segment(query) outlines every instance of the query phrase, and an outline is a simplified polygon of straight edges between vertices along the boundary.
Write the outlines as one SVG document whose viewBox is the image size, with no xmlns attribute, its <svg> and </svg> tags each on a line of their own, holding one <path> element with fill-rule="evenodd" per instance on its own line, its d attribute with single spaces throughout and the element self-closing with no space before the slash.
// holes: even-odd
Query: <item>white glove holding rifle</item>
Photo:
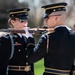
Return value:
<svg viewBox="0 0 75 75">
<path fill-rule="evenodd" d="M 33 38 L 32 34 L 30 32 L 29 34 L 29 29 L 31 28 L 27 27 L 24 27 L 26 28 L 22 28 L 25 30 L 25 34 L 24 34 L 28 39 L 28 37 L 32 37 Z"/>
</svg>

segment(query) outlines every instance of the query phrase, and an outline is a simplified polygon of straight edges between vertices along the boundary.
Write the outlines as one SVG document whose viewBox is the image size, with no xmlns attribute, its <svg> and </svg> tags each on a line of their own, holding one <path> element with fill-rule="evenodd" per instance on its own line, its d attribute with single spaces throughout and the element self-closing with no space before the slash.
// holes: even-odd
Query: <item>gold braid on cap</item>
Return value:
<svg viewBox="0 0 75 75">
<path fill-rule="evenodd" d="M 56 8 L 62 7 L 66 7 L 64 6 L 57 6 L 53 7 L 45 8 L 45 10 Z"/>
<path fill-rule="evenodd" d="M 27 10 L 23 10 L 23 11 L 14 12 L 10 12 L 10 14 L 14 14 L 18 13 L 27 12 Z"/>
</svg>

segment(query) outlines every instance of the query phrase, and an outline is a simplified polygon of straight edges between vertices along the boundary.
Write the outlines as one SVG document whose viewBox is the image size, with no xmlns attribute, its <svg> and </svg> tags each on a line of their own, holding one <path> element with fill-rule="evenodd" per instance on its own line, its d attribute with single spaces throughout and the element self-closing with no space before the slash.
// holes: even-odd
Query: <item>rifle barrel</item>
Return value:
<svg viewBox="0 0 75 75">
<path fill-rule="evenodd" d="M 29 31 L 31 34 L 36 34 L 34 35 L 41 34 L 42 34 L 49 31 L 53 31 L 53 28 L 49 29 L 41 28 L 30 28 Z M 0 29 L 0 32 L 5 32 L 18 33 L 25 33 L 25 31 L 23 30 L 11 29 L 12 28 L 8 29 Z"/>
</svg>

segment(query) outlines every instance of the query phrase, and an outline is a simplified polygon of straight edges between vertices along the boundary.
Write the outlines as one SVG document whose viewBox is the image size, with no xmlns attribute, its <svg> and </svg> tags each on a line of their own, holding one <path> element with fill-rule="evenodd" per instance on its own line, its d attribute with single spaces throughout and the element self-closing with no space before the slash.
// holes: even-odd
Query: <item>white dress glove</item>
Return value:
<svg viewBox="0 0 75 75">
<path fill-rule="evenodd" d="M 26 28 L 23 28 L 25 32 L 26 33 L 22 35 L 24 35 L 28 38 L 29 37 L 33 37 L 31 33 L 29 33 L 29 29 L 31 28 L 28 27 L 24 27 Z"/>
</svg>

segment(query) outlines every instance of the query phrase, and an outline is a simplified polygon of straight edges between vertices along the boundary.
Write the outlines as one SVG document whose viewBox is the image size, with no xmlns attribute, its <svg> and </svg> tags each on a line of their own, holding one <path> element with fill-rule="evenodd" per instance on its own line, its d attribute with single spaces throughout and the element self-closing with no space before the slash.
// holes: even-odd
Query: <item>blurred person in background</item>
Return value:
<svg viewBox="0 0 75 75">
<path fill-rule="evenodd" d="M 37 45 L 35 47 L 33 44 L 34 42 L 29 40 L 32 40 L 30 39 L 35 40 L 30 36 L 27 40 L 27 45 L 28 43 L 27 47 L 28 55 L 29 56 L 28 60 L 30 63 L 34 63 L 38 61 L 43 58 L 44 58 L 44 64 L 45 70 L 43 74 L 44 75 L 69 75 L 70 73 L 71 68 L 74 62 L 75 56 L 75 49 L 74 51 L 75 45 L 75 33 L 65 24 L 66 16 L 66 9 L 67 3 L 63 2 L 59 3 L 57 3 L 43 6 L 41 7 L 45 9 L 45 14 L 44 19 L 48 28 L 51 29 L 49 28 L 54 28 L 54 31 L 51 32 L 49 31 L 43 35 L 41 37 Z M 28 27 L 25 28 L 26 34 L 28 31 Z M 33 49 L 32 47 L 33 45 Z"/>
</svg>

